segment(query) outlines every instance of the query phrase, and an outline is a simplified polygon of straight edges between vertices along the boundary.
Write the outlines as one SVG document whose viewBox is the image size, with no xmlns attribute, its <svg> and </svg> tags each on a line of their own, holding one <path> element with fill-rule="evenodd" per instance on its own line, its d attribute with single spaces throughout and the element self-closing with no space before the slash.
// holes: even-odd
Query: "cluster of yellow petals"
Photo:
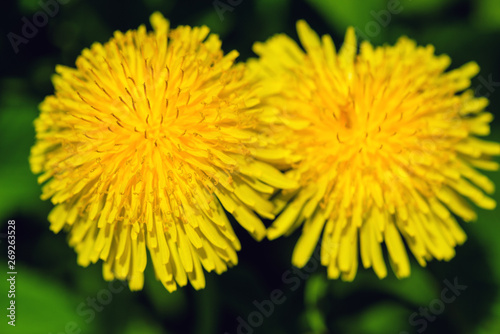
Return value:
<svg viewBox="0 0 500 334">
<path fill-rule="evenodd" d="M 466 221 L 474 220 L 476 215 L 469 202 L 485 209 L 494 209 L 495 201 L 486 195 L 494 192 L 494 184 L 475 169 L 496 170 L 498 165 L 490 156 L 500 154 L 500 145 L 476 138 L 489 134 L 492 115 L 482 110 L 489 104 L 486 98 L 476 97 L 470 89 L 470 79 L 480 71 L 474 62 L 446 73 L 450 60 L 447 55 L 435 56 L 433 46 L 420 47 L 404 36 L 393 46 L 374 47 L 367 41 L 362 42 L 358 50 L 354 29 L 348 29 L 342 48 L 337 53 L 330 35 L 320 37 L 303 21 L 299 21 L 296 28 L 304 51 L 287 35 L 277 35 L 264 43 L 255 43 L 254 50 L 260 57 L 249 61 L 250 76 L 261 82 L 261 96 L 263 103 L 280 111 L 281 127 L 280 144 L 301 159 L 285 174 L 301 184 L 299 191 L 283 191 L 274 200 L 283 211 L 268 230 L 268 238 L 274 239 L 303 225 L 302 233 L 293 253 L 292 263 L 300 268 L 306 264 L 321 237 L 321 260 L 331 278 L 354 279 L 360 258 L 364 268 L 372 267 L 380 278 L 387 275 L 381 243 L 386 245 L 392 267 L 398 278 L 410 275 L 410 266 L 403 239 L 422 267 L 431 259 L 448 260 L 454 256 L 454 248 L 465 241 L 466 235 L 457 223 L 455 215 Z"/>
<path fill-rule="evenodd" d="M 266 126 L 265 113 L 258 106 L 254 85 L 245 80 L 243 64 L 235 65 L 236 50 L 223 55 L 220 40 L 205 27 L 181 26 L 172 30 L 161 14 L 155 13 L 150 17 L 154 32 L 147 32 L 144 26 L 124 33 L 118 32 L 104 45 L 96 43 L 83 51 L 76 61 L 76 69 L 58 65 L 54 78 L 55 94 L 46 98 L 40 107 L 41 113 L 36 122 L 37 141 L 31 152 L 30 163 L 34 173 L 42 173 L 38 182 L 44 183 L 42 199 L 50 199 L 55 206 L 49 217 L 52 231 L 57 232 L 64 228 L 69 232 L 69 244 L 76 249 L 79 264 L 85 266 L 102 259 L 104 279 L 128 279 L 132 290 L 142 289 L 148 249 L 158 279 L 171 291 L 190 282 L 197 289 L 205 287 L 204 270 L 220 273 L 236 263 L 240 244 L 226 216 L 227 210 L 257 241 L 265 237 L 266 228 L 254 211 L 264 218 L 273 219 L 273 204 L 267 199 L 277 188 L 284 189 L 297 186 L 269 163 L 286 163 L 288 158 L 270 145 L 270 141 L 258 128 Z"/>
<path fill-rule="evenodd" d="M 497 170 L 499 165 L 490 158 L 500 154 L 500 145 L 477 138 L 489 134 L 492 115 L 484 110 L 489 102 L 467 89 L 480 68 L 473 62 L 447 72 L 450 61 L 447 55 L 435 56 L 433 46 L 420 47 L 404 36 L 393 46 L 374 47 L 365 41 L 358 47 L 353 28 L 347 30 L 344 44 L 337 53 L 330 35 L 320 37 L 302 20 L 296 24 L 302 47 L 283 33 L 253 47 L 259 59 L 251 59 L 245 64 L 234 64 L 238 52 L 222 53 L 220 40 L 205 27 L 180 26 L 173 30 L 159 12 L 151 15 L 152 33 L 143 26 L 125 33 L 117 32 L 106 44 L 95 43 L 78 57 L 75 68 L 58 66 L 53 80 L 56 92 L 43 101 L 39 118 L 35 122 L 37 140 L 30 154 L 31 169 L 43 184 L 42 199 L 50 199 L 55 206 L 49 216 L 52 232 L 68 231 L 69 243 L 77 251 L 79 264 L 85 266 L 102 259 L 104 279 L 127 279 L 132 290 L 142 289 L 148 251 L 157 277 L 169 292 L 190 282 L 196 290 L 205 287 L 204 271 L 222 272 L 236 264 L 240 244 L 232 228 L 227 212 L 257 240 L 288 235 L 301 226 L 303 230 L 292 256 L 292 263 L 300 268 L 306 264 L 317 245 L 321 241 L 321 260 L 331 278 L 355 279 L 359 257 L 365 268 L 372 267 L 379 278 L 387 275 L 382 246 L 386 246 L 391 265 L 398 278 L 410 275 L 410 266 L 405 244 L 423 267 L 430 259 L 449 260 L 455 255 L 454 247 L 467 239 L 455 217 L 470 221 L 477 218 L 470 202 L 484 209 L 493 209 L 497 203 L 489 197 L 495 185 L 476 169 Z M 267 230 L 260 218 L 276 219 Z"/>
</svg>

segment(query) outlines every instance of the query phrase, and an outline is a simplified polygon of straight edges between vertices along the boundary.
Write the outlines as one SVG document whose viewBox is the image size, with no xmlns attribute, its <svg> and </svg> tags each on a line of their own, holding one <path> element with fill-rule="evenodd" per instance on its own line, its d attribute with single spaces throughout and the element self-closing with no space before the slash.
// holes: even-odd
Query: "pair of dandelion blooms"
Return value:
<svg viewBox="0 0 500 334">
<path fill-rule="evenodd" d="M 151 15 L 152 33 L 143 26 L 125 33 L 118 32 L 104 45 L 96 43 L 76 60 L 76 69 L 58 65 L 54 78 L 55 94 L 46 98 L 40 107 L 41 113 L 35 123 L 37 139 L 29 158 L 33 173 L 41 173 L 42 199 L 50 199 L 55 206 L 49 216 L 52 231 L 68 230 L 70 245 L 76 249 L 80 266 L 102 260 L 104 279 L 127 279 L 132 290 L 142 289 L 148 250 L 158 279 L 171 291 L 190 282 L 197 289 L 205 287 L 204 270 L 220 273 L 237 263 L 238 240 L 226 215 L 231 214 L 256 240 L 276 238 L 304 226 L 291 260 L 295 266 L 304 266 L 321 237 L 321 260 L 331 278 L 354 279 L 358 264 L 358 248 L 363 267 L 372 267 L 379 278 L 387 275 L 380 244 L 386 243 L 391 264 L 398 278 L 409 275 L 410 269 L 404 241 L 422 266 L 432 258 L 449 260 L 454 254 L 454 247 L 466 238 L 453 215 L 470 222 L 476 215 L 464 197 L 483 208 L 492 209 L 496 203 L 482 192 L 491 193 L 495 185 L 475 169 L 495 170 L 499 166 L 489 158 L 500 153 L 500 145 L 475 138 L 488 134 L 492 115 L 483 111 L 488 101 L 465 90 L 478 69 L 474 62 L 447 73 L 448 56 L 434 56 L 432 47 L 419 47 L 404 37 L 394 46 L 374 47 L 363 41 L 358 56 L 354 32 L 349 28 L 343 47 L 337 53 L 330 36 L 318 37 L 302 20 L 296 25 L 304 51 L 286 35 L 278 35 L 253 47 L 259 58 L 235 65 L 236 50 L 223 55 L 220 40 L 205 27 L 181 26 L 173 30 L 159 12 Z M 275 219 L 267 230 L 260 218 Z"/>
</svg>

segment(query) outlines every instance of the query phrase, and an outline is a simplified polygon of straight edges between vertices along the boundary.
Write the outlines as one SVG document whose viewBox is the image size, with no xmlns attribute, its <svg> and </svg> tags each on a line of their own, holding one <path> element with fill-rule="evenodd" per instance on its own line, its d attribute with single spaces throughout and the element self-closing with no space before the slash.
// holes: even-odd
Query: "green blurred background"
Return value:
<svg viewBox="0 0 500 334">
<path fill-rule="evenodd" d="M 95 41 L 106 42 L 115 30 L 126 31 L 148 22 L 150 13 L 159 10 L 170 20 L 172 26 L 205 24 L 222 37 L 224 51 L 239 50 L 241 62 L 252 56 L 251 46 L 254 41 L 263 41 L 275 33 L 284 32 L 296 39 L 295 22 L 303 17 L 320 34 L 331 33 L 337 45 L 341 44 L 346 27 L 352 25 L 374 44 L 394 43 L 400 35 L 407 35 L 421 44 L 434 44 L 438 54 L 447 53 L 453 58 L 452 68 L 474 59 L 481 67 L 481 72 L 472 82 L 477 94 L 491 98 L 489 110 L 498 115 L 500 96 L 496 90 L 500 85 L 500 1 L 494 0 L 358 0 L 335 1 L 251 0 L 222 0 L 214 2 L 144 0 L 135 2 L 66 0 L 58 4 L 58 12 L 25 44 L 20 44 L 16 54 L 7 36 L 10 31 L 20 36 L 24 17 L 31 21 L 49 0 L 20 0 L 16 2 L 2 2 L 1 17 L 2 27 L 0 73 L 0 282 L 0 333 L 139 333 L 148 334 L 171 333 L 239 333 L 263 333 L 468 333 L 500 333 L 500 272 L 499 211 L 479 211 L 478 223 L 462 224 L 469 238 L 465 245 L 458 248 L 456 257 L 448 263 L 434 261 L 423 269 L 412 259 L 412 277 L 398 281 L 391 272 L 388 278 L 380 281 L 371 270 L 360 269 L 354 282 L 329 281 L 322 266 L 310 274 L 291 272 L 290 257 L 299 233 L 271 242 L 254 242 L 241 227 L 234 225 L 242 243 L 238 266 L 221 275 L 207 274 L 207 288 L 196 292 L 189 286 L 170 294 L 155 279 L 150 265 L 147 269 L 144 291 L 131 292 L 118 281 L 110 285 L 102 279 L 100 263 L 84 268 L 77 266 L 75 252 L 67 246 L 64 233 L 55 235 L 48 230 L 47 216 L 52 204 L 39 200 L 40 188 L 29 171 L 27 157 L 34 140 L 33 120 L 38 114 L 37 106 L 45 96 L 54 92 L 50 79 L 56 64 L 72 66 L 79 53 Z M 7 326 L 7 219 L 16 220 L 17 260 L 16 327 Z M 445 280 L 452 282 L 456 279 L 468 288 L 435 316 L 424 317 L 418 314 L 420 307 L 438 307 Z M 273 312 L 258 317 L 255 302 L 268 301 L 274 289 L 283 291 L 282 304 L 274 306 Z M 500 123 L 497 119 L 493 124 L 491 138 L 500 139 L 499 130 Z M 487 173 L 499 186 L 500 173 Z M 252 324 L 245 328 L 239 326 L 238 317 Z M 500 202 L 500 191 L 494 197 Z"/>
</svg>

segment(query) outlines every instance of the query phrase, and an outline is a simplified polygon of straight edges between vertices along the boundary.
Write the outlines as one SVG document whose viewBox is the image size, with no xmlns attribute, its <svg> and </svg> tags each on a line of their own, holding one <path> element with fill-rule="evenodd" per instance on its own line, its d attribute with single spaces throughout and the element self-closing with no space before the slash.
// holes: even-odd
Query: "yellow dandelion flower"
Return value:
<svg viewBox="0 0 500 334">
<path fill-rule="evenodd" d="M 38 181 L 43 184 L 42 199 L 50 199 L 55 206 L 49 216 L 52 231 L 56 233 L 64 228 L 69 234 L 69 244 L 76 249 L 78 262 L 82 267 L 103 259 L 103 275 L 106 280 L 128 279 L 131 290 L 142 289 L 148 250 L 158 279 L 171 291 L 190 282 L 196 290 L 205 287 L 204 270 L 220 273 L 236 263 L 240 244 L 226 216 L 225 209 L 258 241 L 266 235 L 265 227 L 254 211 L 263 217 L 273 219 L 273 204 L 266 199 L 276 189 L 296 186 L 265 161 L 286 161 L 285 157 L 274 154 L 269 141 L 258 130 L 261 115 L 254 87 L 244 78 L 245 66 L 233 64 L 238 54 L 235 50 L 223 55 L 220 39 L 205 27 L 181 26 L 172 30 L 161 14 L 155 13 L 150 17 L 154 32 L 147 32 L 144 26 L 125 33 L 118 32 L 105 44 L 96 43 L 83 51 L 76 61 L 76 69 L 57 65 L 54 78 L 55 94 L 46 98 L 40 106 L 41 114 L 35 122 L 37 140 L 31 152 L 30 161 L 33 173 L 42 173 Z"/>
<path fill-rule="evenodd" d="M 289 202 L 268 231 L 268 238 L 273 239 L 289 233 L 303 224 L 302 233 L 293 252 L 292 263 L 299 267 L 305 266 L 322 234 L 321 260 L 330 278 L 354 279 L 358 265 L 358 246 L 363 267 L 372 267 L 380 279 L 387 275 L 381 244 L 385 242 L 392 268 L 398 277 L 409 276 L 410 268 L 404 241 L 422 267 L 429 259 L 449 260 L 455 255 L 454 246 L 465 242 L 466 236 L 454 216 L 470 222 L 477 217 L 469 201 L 484 209 L 494 209 L 496 202 L 485 194 L 494 192 L 494 184 L 475 169 L 496 170 L 499 164 L 490 160 L 491 156 L 500 154 L 500 144 L 480 140 L 476 136 L 489 135 L 492 115 L 482 110 L 488 103 L 487 98 L 476 98 L 469 88 L 471 78 L 480 71 L 476 63 L 469 63 L 455 70 L 444 72 L 451 62 L 447 55 L 435 56 L 433 46 L 419 47 L 413 41 L 403 36 L 394 46 L 373 47 L 369 42 L 362 41 L 358 55 L 354 29 L 348 28 L 342 48 L 337 53 L 330 35 L 319 37 L 303 20 L 297 23 L 298 34 L 305 51 L 286 35 L 278 35 L 263 43 L 256 43 L 253 50 L 261 57 L 248 62 L 253 76 L 261 79 L 263 102 L 281 111 L 282 145 L 301 157 L 287 174 L 301 183 L 300 191 L 284 191 L 275 200 L 282 207 Z"/>
</svg>

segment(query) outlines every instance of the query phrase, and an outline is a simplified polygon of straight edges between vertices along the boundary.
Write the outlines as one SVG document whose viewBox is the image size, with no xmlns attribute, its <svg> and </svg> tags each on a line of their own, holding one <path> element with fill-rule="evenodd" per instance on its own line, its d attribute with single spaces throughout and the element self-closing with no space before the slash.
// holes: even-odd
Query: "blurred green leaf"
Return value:
<svg viewBox="0 0 500 334">
<path fill-rule="evenodd" d="M 429 300 L 433 299 L 439 290 L 433 277 L 427 268 L 423 268 L 415 261 L 411 261 L 411 275 L 407 278 L 401 279 L 397 279 L 391 271 L 387 277 L 382 280 L 376 279 L 376 276 L 369 269 L 359 268 L 357 276 L 354 284 L 350 282 L 337 282 L 331 285 L 333 295 L 344 298 L 361 289 L 382 292 L 399 298 L 402 300 L 416 304 L 426 304 Z"/>
<path fill-rule="evenodd" d="M 195 292 L 196 304 L 195 313 L 196 311 L 196 319 L 193 332 L 198 334 L 213 333 L 215 332 L 219 317 L 219 307 L 218 305 L 219 301 L 217 287 L 217 283 L 214 279 L 215 273 L 207 274 L 207 284 L 206 288 Z"/>
<path fill-rule="evenodd" d="M 324 317 L 324 316 L 319 309 L 315 308 L 316 309 L 311 309 L 307 310 L 305 314 L 306 316 L 307 322 L 312 332 L 312 333 L 319 334 L 328 333 L 328 331 Z"/>
<path fill-rule="evenodd" d="M 219 17 L 216 11 L 210 10 L 205 12 L 196 20 L 199 25 L 205 25 L 210 28 L 211 32 L 222 36 L 228 34 L 230 26 L 227 22 L 222 22 Z M 222 41 L 222 45 L 224 48 L 224 41 Z"/>
<path fill-rule="evenodd" d="M 145 334 L 168 334 L 168 332 L 162 331 L 162 329 L 150 323 L 143 319 L 134 319 L 129 322 L 129 323 L 126 328 L 126 330 L 122 333 L 125 334 L 138 334 L 136 333 Z"/>
<path fill-rule="evenodd" d="M 261 20 L 267 23 L 259 28 L 265 30 L 261 33 L 263 33 L 269 36 L 269 37 L 277 33 L 282 33 L 281 29 L 285 24 L 287 20 L 289 13 L 289 0 L 255 0 L 255 6 L 256 10 Z"/>
<path fill-rule="evenodd" d="M 480 327 L 476 333 L 481 334 L 500 333 L 500 299 L 495 305 L 491 311 L 491 313 L 488 318 Z"/>
<path fill-rule="evenodd" d="M 410 278 L 398 279 L 394 277 L 389 277 L 380 282 L 380 290 L 385 291 L 397 296 L 403 300 L 410 302 L 417 305 L 424 305 L 437 296 L 440 288 L 439 282 L 436 282 L 427 268 L 419 266 L 416 261 L 412 263 Z"/>
<path fill-rule="evenodd" d="M 39 198 L 40 190 L 35 177 L 30 171 L 28 160 L 31 145 L 34 143 L 34 133 L 33 122 L 38 112 L 37 103 L 25 95 L 22 89 L 23 85 L 15 80 L 4 80 L 3 85 L 8 88 L 2 92 L 0 99 L 0 151 L 2 152 L 0 170 L 0 218 L 6 217 L 17 210 L 31 211 L 42 205 Z"/>
<path fill-rule="evenodd" d="M 309 277 L 305 284 L 304 296 L 307 309 L 305 315 L 307 323 L 312 332 L 318 334 L 327 332 L 327 328 L 325 319 L 321 309 L 321 305 L 318 305 L 328 291 L 328 281 L 324 273 L 319 273 Z"/>
<path fill-rule="evenodd" d="M 95 333 L 92 321 L 89 325 L 83 320 L 86 320 L 77 314 L 77 307 L 81 301 L 77 295 L 62 287 L 60 282 L 54 281 L 52 278 L 46 277 L 35 271 L 17 262 L 16 267 L 17 273 L 15 283 L 15 295 L 16 317 L 15 327 L 8 325 L 4 314 L 0 327 L 0 332 L 4 334 L 15 333 L 51 333 L 55 334 L 69 332 L 67 328 L 80 328 L 82 333 Z M 6 294 L 9 290 L 9 286 L 6 279 L 2 279 L 1 290 L 4 294 L 3 305 L 7 304 Z M 6 313 L 5 308 L 3 307 L 4 313 Z"/>
<path fill-rule="evenodd" d="M 175 318 L 180 316 L 187 311 L 187 302 L 185 289 L 180 288 L 172 293 L 169 293 L 164 287 L 160 281 L 156 280 L 151 261 L 146 268 L 145 277 L 145 292 L 159 314 L 169 318 Z"/>
<path fill-rule="evenodd" d="M 404 10 L 400 13 L 405 16 L 420 15 L 427 15 L 435 13 L 440 10 L 453 1 L 454 0 L 420 0 L 416 1 L 408 0 L 400 0 L 401 5 Z"/>
<path fill-rule="evenodd" d="M 372 21 L 376 23 L 373 12 L 377 13 L 377 12 L 386 8 L 386 0 L 363 0 L 341 1 L 308 0 L 307 2 L 317 11 L 319 15 L 323 16 L 328 24 L 342 34 L 344 33 L 348 26 L 352 26 L 360 30 L 364 31 L 367 23 Z"/>
<path fill-rule="evenodd" d="M 355 317 L 343 320 L 342 333 L 377 334 L 397 333 L 408 328 L 409 326 L 407 320 L 408 312 L 399 305 L 391 303 L 380 303 L 368 309 Z"/>
<path fill-rule="evenodd" d="M 475 25 L 483 29 L 488 30 L 500 30 L 500 1 L 496 0 L 478 0 L 474 2 L 476 8 L 473 17 Z"/>
<path fill-rule="evenodd" d="M 307 305 L 313 306 L 317 305 L 318 301 L 327 293 L 328 283 L 327 279 L 323 272 L 310 277 L 306 282 L 305 289 L 305 300 Z"/>
<path fill-rule="evenodd" d="M 35 12 L 40 9 L 39 0 L 18 0 L 18 5 L 21 11 L 26 14 Z"/>
</svg>

